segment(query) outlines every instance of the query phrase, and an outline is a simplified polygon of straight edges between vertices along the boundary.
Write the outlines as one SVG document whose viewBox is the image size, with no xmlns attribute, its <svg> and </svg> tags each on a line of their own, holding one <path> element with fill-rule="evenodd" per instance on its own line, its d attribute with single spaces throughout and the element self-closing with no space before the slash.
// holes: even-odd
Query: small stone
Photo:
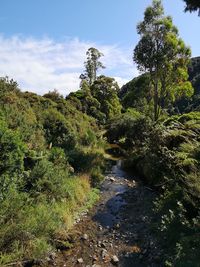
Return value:
<svg viewBox="0 0 200 267">
<path fill-rule="evenodd" d="M 52 252 L 49 256 L 50 259 L 55 259 L 56 257 L 56 253 Z"/>
<path fill-rule="evenodd" d="M 110 261 L 110 257 L 106 249 L 103 249 L 101 254 L 102 256 L 102 260 L 103 258 L 104 262 L 109 262 Z"/>
<path fill-rule="evenodd" d="M 114 177 L 110 177 L 110 181 L 113 182 L 115 182 L 115 178 Z"/>
<path fill-rule="evenodd" d="M 88 240 L 88 235 L 86 234 L 85 233 L 82 237 L 83 240 Z"/>
<path fill-rule="evenodd" d="M 105 242 L 102 242 L 101 245 L 102 248 L 106 248 L 106 246 Z"/>
<path fill-rule="evenodd" d="M 77 261 L 77 263 L 82 264 L 84 262 L 82 258 L 79 258 Z"/>
<path fill-rule="evenodd" d="M 120 228 L 120 224 L 118 223 L 114 226 L 118 229 Z"/>
<path fill-rule="evenodd" d="M 105 254 L 106 256 L 107 254 L 107 250 L 106 249 L 102 249 L 102 250 L 101 254 L 104 259 Z"/>
<path fill-rule="evenodd" d="M 119 260 L 117 256 L 115 254 L 112 258 L 112 263 L 114 264 L 118 264 Z"/>
<path fill-rule="evenodd" d="M 95 255 L 92 257 L 94 261 L 98 261 L 98 257 L 99 256 Z"/>
</svg>

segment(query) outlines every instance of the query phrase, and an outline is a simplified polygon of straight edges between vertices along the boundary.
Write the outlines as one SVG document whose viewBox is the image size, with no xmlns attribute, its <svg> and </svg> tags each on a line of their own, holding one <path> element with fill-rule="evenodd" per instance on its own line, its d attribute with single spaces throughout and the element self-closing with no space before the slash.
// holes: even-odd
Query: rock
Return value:
<svg viewBox="0 0 200 267">
<path fill-rule="evenodd" d="M 82 264 L 84 262 L 82 258 L 79 258 L 77 261 L 77 263 Z"/>
<path fill-rule="evenodd" d="M 53 252 L 49 254 L 49 258 L 53 260 L 56 258 L 56 253 Z"/>
<path fill-rule="evenodd" d="M 105 261 L 103 262 L 107 262 L 110 261 L 110 257 L 106 249 L 103 249 L 101 253 L 102 259 Z"/>
<path fill-rule="evenodd" d="M 69 168 L 69 172 L 74 173 L 74 169 L 71 165 Z"/>
<path fill-rule="evenodd" d="M 106 244 L 104 240 L 101 244 L 102 249 L 103 248 L 106 248 Z"/>
<path fill-rule="evenodd" d="M 115 226 L 116 229 L 119 229 L 120 228 L 120 224 L 118 222 Z"/>
<path fill-rule="evenodd" d="M 85 233 L 82 237 L 83 240 L 88 240 L 88 235 L 86 234 Z"/>
<path fill-rule="evenodd" d="M 92 261 L 98 261 L 98 256 L 97 255 L 93 255 L 92 259 L 94 260 Z"/>
<path fill-rule="evenodd" d="M 119 263 L 119 260 L 117 256 L 115 254 L 112 258 L 112 260 L 111 260 L 114 265 L 115 263 L 115 265 Z"/>
<path fill-rule="evenodd" d="M 106 249 L 102 249 L 101 254 L 103 258 L 107 253 L 107 250 Z"/>
<path fill-rule="evenodd" d="M 115 178 L 114 177 L 110 177 L 110 181 L 113 182 L 115 182 Z"/>
</svg>

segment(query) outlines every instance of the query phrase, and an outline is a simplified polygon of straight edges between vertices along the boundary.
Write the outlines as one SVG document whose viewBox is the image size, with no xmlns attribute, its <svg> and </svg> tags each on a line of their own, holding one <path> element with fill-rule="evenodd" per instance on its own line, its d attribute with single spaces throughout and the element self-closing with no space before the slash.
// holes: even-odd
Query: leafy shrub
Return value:
<svg viewBox="0 0 200 267">
<path fill-rule="evenodd" d="M 57 146 L 67 150 L 73 149 L 76 144 L 76 137 L 74 132 L 71 126 L 65 119 L 63 115 L 57 111 L 53 109 L 49 109 L 51 110 L 47 110 L 44 114 L 44 126 L 46 139 L 49 144 L 52 142 L 53 146 Z"/>
</svg>

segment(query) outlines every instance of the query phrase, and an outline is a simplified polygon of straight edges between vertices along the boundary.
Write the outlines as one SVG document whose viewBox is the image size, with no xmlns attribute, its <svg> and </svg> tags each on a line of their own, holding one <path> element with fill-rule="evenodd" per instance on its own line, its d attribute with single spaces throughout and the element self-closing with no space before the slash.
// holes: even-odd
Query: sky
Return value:
<svg viewBox="0 0 200 267">
<path fill-rule="evenodd" d="M 63 95 L 67 95 L 72 91 L 76 91 L 79 87 L 80 82 L 79 77 L 84 70 L 84 61 L 87 59 L 85 54 L 88 48 L 94 47 L 100 50 L 104 55 L 101 60 L 107 68 L 98 73 L 113 77 L 118 81 L 119 85 L 123 85 L 134 77 L 138 75 L 137 68 L 132 59 L 133 50 L 139 39 L 136 29 L 138 22 L 142 21 L 144 12 L 146 7 L 151 4 L 151 0 L 16 0 L 0 0 L 1 4 L 0 21 L 0 77 L 7 76 L 17 81 L 20 87 L 24 91 L 32 91 L 42 95 L 47 92 L 56 89 Z M 184 13 L 184 2 L 181 0 L 163 0 L 166 14 L 172 16 L 174 20 L 174 24 L 178 27 L 181 38 L 192 48 L 192 56 L 200 56 L 199 35 L 200 17 L 195 13 Z"/>
</svg>

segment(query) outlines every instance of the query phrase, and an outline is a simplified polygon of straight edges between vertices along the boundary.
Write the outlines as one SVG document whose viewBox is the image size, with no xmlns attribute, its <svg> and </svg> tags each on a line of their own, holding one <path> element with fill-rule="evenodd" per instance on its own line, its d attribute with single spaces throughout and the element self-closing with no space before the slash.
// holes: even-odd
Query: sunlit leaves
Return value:
<svg viewBox="0 0 200 267">
<path fill-rule="evenodd" d="M 154 98 L 154 118 L 156 121 L 161 114 L 162 109 L 167 107 L 168 104 L 176 99 L 176 97 L 180 97 L 181 91 L 184 96 L 191 96 L 193 92 L 191 84 L 187 80 L 187 67 L 191 53 L 189 48 L 184 44 L 183 40 L 179 37 L 177 28 L 173 24 L 172 17 L 164 15 L 164 10 L 160 0 L 155 0 L 151 6 L 147 8 L 144 15 L 144 19 L 138 26 L 138 33 L 140 34 L 141 38 L 134 50 L 134 54 L 133 59 L 137 64 L 140 71 L 149 73 L 150 75 L 153 86 Z M 175 89 L 179 89 L 177 93 Z"/>
</svg>

